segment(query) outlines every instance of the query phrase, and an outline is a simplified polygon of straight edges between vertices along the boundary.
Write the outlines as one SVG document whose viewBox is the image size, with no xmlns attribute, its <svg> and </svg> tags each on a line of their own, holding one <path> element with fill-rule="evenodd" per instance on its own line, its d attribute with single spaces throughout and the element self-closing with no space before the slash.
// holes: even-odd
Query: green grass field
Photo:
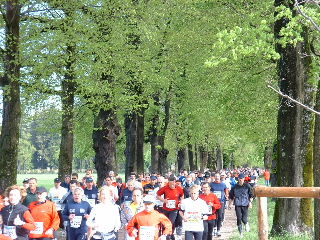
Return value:
<svg viewBox="0 0 320 240">
<path fill-rule="evenodd" d="M 58 177 L 57 174 L 18 174 L 17 179 L 17 183 L 18 185 L 22 185 L 22 183 L 25 178 L 29 178 L 34 177 L 38 180 L 38 186 L 43 186 L 47 188 L 49 190 L 52 186 L 53 188 L 54 183 L 53 183 L 55 178 Z M 83 176 L 85 176 L 85 173 L 80 173 L 79 175 L 79 179 L 82 179 Z M 94 175 L 95 179 L 97 179 L 96 176 L 97 175 Z"/>
</svg>

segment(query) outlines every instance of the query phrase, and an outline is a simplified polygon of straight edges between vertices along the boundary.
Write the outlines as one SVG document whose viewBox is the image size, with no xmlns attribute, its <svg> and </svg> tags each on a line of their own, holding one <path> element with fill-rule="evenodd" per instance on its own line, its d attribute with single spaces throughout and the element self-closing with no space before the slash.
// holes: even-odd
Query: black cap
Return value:
<svg viewBox="0 0 320 240">
<path fill-rule="evenodd" d="M 23 181 L 23 183 L 28 183 L 29 182 L 29 178 L 25 178 Z"/>
<path fill-rule="evenodd" d="M 93 182 L 93 178 L 89 177 L 87 177 L 86 180 L 86 182 Z"/>
<path fill-rule="evenodd" d="M 58 183 L 62 181 L 58 178 L 55 178 L 54 181 L 56 183 Z"/>
<path fill-rule="evenodd" d="M 205 178 L 210 178 L 211 176 L 210 172 L 205 172 Z"/>
<path fill-rule="evenodd" d="M 47 192 L 47 189 L 44 187 L 41 186 L 36 189 L 36 193 L 42 193 Z"/>
</svg>

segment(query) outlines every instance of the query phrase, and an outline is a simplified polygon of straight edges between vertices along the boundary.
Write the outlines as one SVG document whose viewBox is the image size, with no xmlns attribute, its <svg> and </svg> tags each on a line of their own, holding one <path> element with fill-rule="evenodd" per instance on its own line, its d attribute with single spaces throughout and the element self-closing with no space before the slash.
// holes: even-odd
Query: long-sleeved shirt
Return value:
<svg viewBox="0 0 320 240">
<path fill-rule="evenodd" d="M 94 206 L 92 209 L 86 224 L 87 224 L 87 226 L 95 228 L 95 230 L 99 232 L 106 233 L 113 231 L 117 231 L 120 229 L 121 225 L 120 220 L 119 207 L 116 205 L 110 202 L 106 203 L 100 203 Z"/>
<path fill-rule="evenodd" d="M 154 210 L 153 209 L 150 213 L 145 210 L 135 215 L 128 224 L 127 227 L 128 235 L 133 236 L 133 232 L 137 227 L 138 233 L 138 237 L 136 237 L 136 240 L 139 240 L 141 235 L 146 235 L 153 236 L 153 238 L 150 237 L 149 239 L 152 240 L 152 239 L 157 240 L 159 236 L 159 224 L 161 223 L 164 227 L 163 234 L 166 235 L 172 234 L 172 225 L 169 219 L 164 215 Z"/>
<path fill-rule="evenodd" d="M 35 231 L 31 231 L 29 236 L 31 237 L 29 238 L 54 238 L 53 234 L 45 234 L 47 230 L 51 229 L 55 230 L 59 229 L 60 220 L 56 207 L 54 203 L 49 201 L 43 202 L 35 201 L 37 202 L 32 202 L 29 206 L 31 214 L 34 219 L 36 226 L 37 224 L 37 228 Z"/>
</svg>

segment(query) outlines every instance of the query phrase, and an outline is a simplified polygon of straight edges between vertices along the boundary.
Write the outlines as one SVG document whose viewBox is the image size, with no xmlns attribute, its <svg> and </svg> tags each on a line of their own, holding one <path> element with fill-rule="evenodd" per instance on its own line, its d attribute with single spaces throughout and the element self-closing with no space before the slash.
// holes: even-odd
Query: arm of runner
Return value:
<svg viewBox="0 0 320 240">
<path fill-rule="evenodd" d="M 34 220 L 30 212 L 28 211 L 27 211 L 23 214 L 23 218 L 27 221 L 21 226 L 24 228 L 28 230 L 35 230 L 36 228 L 36 224 L 35 226 Z"/>
</svg>

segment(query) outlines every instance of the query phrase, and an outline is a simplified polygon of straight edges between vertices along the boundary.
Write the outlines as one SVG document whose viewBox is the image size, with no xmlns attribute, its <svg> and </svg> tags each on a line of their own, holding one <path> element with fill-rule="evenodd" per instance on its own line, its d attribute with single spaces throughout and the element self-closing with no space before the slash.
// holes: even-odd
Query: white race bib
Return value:
<svg viewBox="0 0 320 240">
<path fill-rule="evenodd" d="M 221 191 L 215 191 L 213 193 L 218 197 L 216 198 L 221 199 L 221 194 L 222 196 Z"/>
<path fill-rule="evenodd" d="M 201 214 L 202 213 L 196 212 L 188 212 L 186 213 L 187 221 L 190 222 L 197 222 L 197 223 L 201 221 L 202 221 Z"/>
<path fill-rule="evenodd" d="M 8 236 L 12 238 L 12 239 L 16 239 L 17 238 L 16 231 L 16 227 L 14 226 L 10 226 L 4 225 L 3 234 L 6 236 Z"/>
<path fill-rule="evenodd" d="M 142 240 L 154 240 L 155 234 L 155 227 L 151 226 L 141 226 L 139 230 L 139 239 Z"/>
<path fill-rule="evenodd" d="M 87 200 L 91 207 L 94 207 L 96 203 L 96 200 L 94 199 L 87 199 Z"/>
<path fill-rule="evenodd" d="M 42 222 L 35 222 L 36 228 L 35 230 L 31 231 L 30 232 L 30 233 L 35 234 L 42 234 L 44 230 L 44 223 Z"/>
<path fill-rule="evenodd" d="M 176 201 L 174 200 L 168 200 L 168 204 L 167 205 L 166 204 L 167 208 L 171 209 L 175 209 L 176 207 Z"/>
<path fill-rule="evenodd" d="M 82 216 L 73 216 L 75 217 L 71 220 L 70 221 L 70 227 L 75 228 L 79 228 L 81 226 L 82 220 Z"/>
<path fill-rule="evenodd" d="M 58 197 L 53 197 L 52 200 L 52 202 L 54 202 L 58 211 L 60 211 L 62 208 L 62 206 L 60 202 L 61 199 Z"/>
<path fill-rule="evenodd" d="M 211 216 L 212 212 L 212 206 L 208 205 L 207 204 L 208 210 L 208 214 L 210 214 Z"/>
</svg>

